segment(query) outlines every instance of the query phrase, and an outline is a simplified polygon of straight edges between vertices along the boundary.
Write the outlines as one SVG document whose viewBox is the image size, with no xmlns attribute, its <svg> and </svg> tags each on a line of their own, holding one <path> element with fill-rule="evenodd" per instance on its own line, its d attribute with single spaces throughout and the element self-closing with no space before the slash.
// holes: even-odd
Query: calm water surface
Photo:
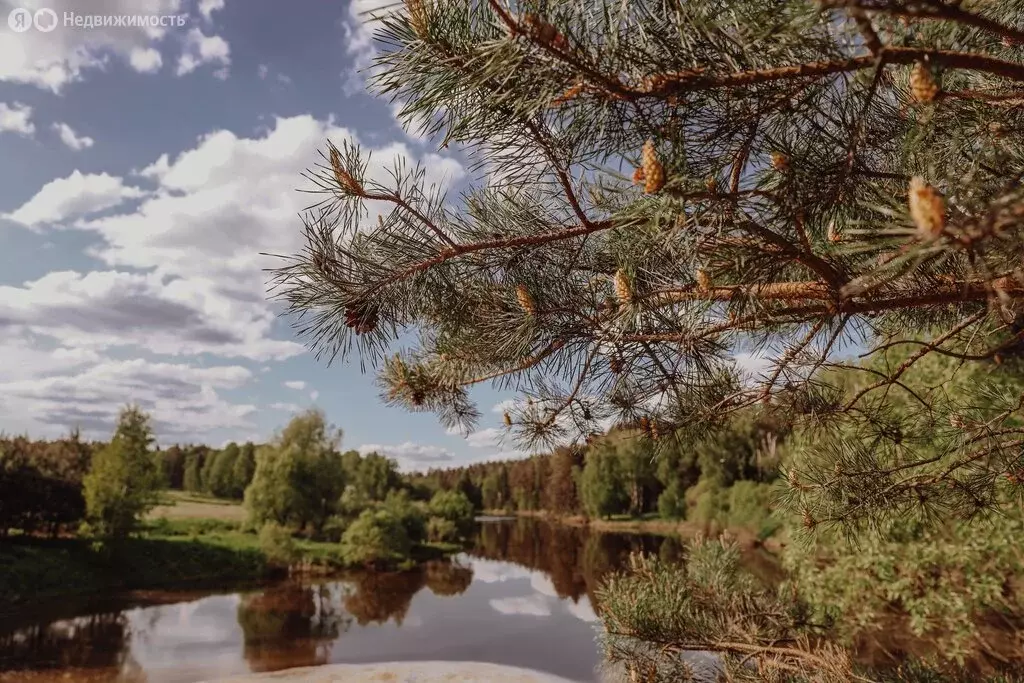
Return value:
<svg viewBox="0 0 1024 683">
<path fill-rule="evenodd" d="M 187 683 L 222 676 L 332 663 L 358 663 L 403 660 L 485 661 L 548 672 L 582 682 L 597 681 L 600 659 L 592 591 L 608 572 L 622 566 L 630 551 L 658 552 L 664 557 L 678 557 L 679 541 L 639 535 L 589 533 L 583 529 L 554 526 L 532 519 L 481 522 L 473 550 L 456 558 L 403 573 L 355 573 L 331 580 L 291 581 L 221 592 L 165 592 L 104 597 L 73 605 L 36 606 L 22 614 L 5 617 L 0 624 L 0 681 L 120 681 L 136 683 Z"/>
</svg>

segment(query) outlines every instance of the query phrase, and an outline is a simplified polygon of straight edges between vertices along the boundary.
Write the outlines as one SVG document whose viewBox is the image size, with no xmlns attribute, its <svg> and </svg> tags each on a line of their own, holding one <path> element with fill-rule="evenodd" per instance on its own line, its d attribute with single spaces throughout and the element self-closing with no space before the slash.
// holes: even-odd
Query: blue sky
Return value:
<svg viewBox="0 0 1024 683">
<path fill-rule="evenodd" d="M 445 432 L 432 415 L 408 413 L 381 405 L 372 372 L 362 374 L 357 360 L 328 366 L 309 355 L 266 295 L 265 253 L 292 253 L 301 247 L 302 171 L 317 163 L 326 141 L 354 140 L 374 153 L 373 173 L 399 155 L 425 165 L 429 179 L 456 188 L 470 180 L 463 156 L 402 131 L 388 102 L 367 96 L 360 73 L 374 50 L 363 17 L 374 1 L 265 0 L 0 0 L 0 17 L 19 7 L 98 15 L 184 15 L 186 25 L 163 28 L 58 26 L 51 32 L 16 32 L 0 23 L 0 333 L 0 431 L 54 437 L 76 426 L 97 439 L 110 435 L 118 408 L 133 400 L 151 413 L 160 443 L 267 439 L 297 410 L 316 404 L 345 432 L 344 447 L 382 450 L 407 468 L 516 456 L 499 443 L 500 401 L 509 398 L 485 388 L 476 393 L 484 420 L 469 439 Z"/>
</svg>

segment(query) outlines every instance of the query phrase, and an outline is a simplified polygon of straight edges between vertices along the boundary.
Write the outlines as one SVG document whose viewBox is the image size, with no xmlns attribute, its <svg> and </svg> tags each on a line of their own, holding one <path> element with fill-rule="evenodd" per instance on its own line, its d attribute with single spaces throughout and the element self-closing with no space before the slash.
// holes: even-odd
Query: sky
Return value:
<svg viewBox="0 0 1024 683">
<path fill-rule="evenodd" d="M 301 173 L 321 161 L 317 151 L 349 139 L 374 153 L 370 171 L 383 179 L 385 165 L 399 155 L 425 167 L 428 179 L 455 190 L 473 180 L 464 156 L 403 130 L 390 103 L 367 93 L 364 78 L 374 47 L 365 17 L 375 0 L 0 0 L 0 18 L 16 17 L 18 10 L 54 9 L 58 19 L 52 31 L 14 30 L 14 19 L 0 24 L 0 432 L 55 438 L 77 427 L 89 438 L 109 439 L 120 408 L 134 402 L 150 413 L 159 444 L 202 443 L 218 446 L 232 440 L 267 441 L 296 412 L 315 405 L 344 432 L 343 447 L 386 453 L 407 470 L 526 455 L 500 443 L 501 402 L 511 398 L 484 387 L 474 393 L 483 416 L 478 431 L 466 437 L 446 432 L 434 416 L 383 406 L 370 368 L 364 375 L 356 358 L 330 365 L 313 357 L 267 292 L 267 269 L 278 263 L 260 253 L 290 254 L 302 249 L 300 211 L 310 203 Z M 162 26 L 116 25 L 117 16 L 176 17 Z M 114 18 L 107 27 L 66 21 L 71 13 Z"/>
</svg>

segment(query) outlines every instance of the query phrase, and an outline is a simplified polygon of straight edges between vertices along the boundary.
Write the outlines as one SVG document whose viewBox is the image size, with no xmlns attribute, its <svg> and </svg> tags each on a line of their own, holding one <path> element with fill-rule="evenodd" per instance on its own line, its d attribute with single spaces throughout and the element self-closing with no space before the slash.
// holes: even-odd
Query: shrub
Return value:
<svg viewBox="0 0 1024 683">
<path fill-rule="evenodd" d="M 463 537 L 467 536 L 472 532 L 475 516 L 474 508 L 468 497 L 462 491 L 439 491 L 432 498 L 429 505 L 429 511 L 432 517 L 438 517 L 450 521 L 455 527 L 457 536 Z"/>
<path fill-rule="evenodd" d="M 387 510 L 364 510 L 343 534 L 341 541 L 341 555 L 344 562 L 351 565 L 392 565 L 408 558 L 411 548 L 411 543 L 402 522 Z"/>
<path fill-rule="evenodd" d="M 431 517 L 427 525 L 427 536 L 431 542 L 452 542 L 458 540 L 459 532 L 455 523 L 442 517 Z"/>
<path fill-rule="evenodd" d="M 298 552 L 290 530 L 271 521 L 263 526 L 259 534 L 259 544 L 269 563 L 273 565 L 287 566 L 293 563 L 298 557 Z"/>
<path fill-rule="evenodd" d="M 324 525 L 321 535 L 323 540 L 329 542 L 336 543 L 340 541 L 345 531 L 349 525 L 349 520 L 343 517 L 335 515 L 328 518 Z"/>
<path fill-rule="evenodd" d="M 427 536 L 427 528 L 426 517 L 422 509 L 411 500 L 407 491 L 393 491 L 388 494 L 383 505 L 383 509 L 396 517 L 405 529 L 410 542 L 415 543 L 422 542 Z"/>
<path fill-rule="evenodd" d="M 678 482 L 673 481 L 660 495 L 657 503 L 659 516 L 668 519 L 684 519 L 686 516 L 686 505 L 684 496 L 680 494 L 679 486 Z"/>
</svg>

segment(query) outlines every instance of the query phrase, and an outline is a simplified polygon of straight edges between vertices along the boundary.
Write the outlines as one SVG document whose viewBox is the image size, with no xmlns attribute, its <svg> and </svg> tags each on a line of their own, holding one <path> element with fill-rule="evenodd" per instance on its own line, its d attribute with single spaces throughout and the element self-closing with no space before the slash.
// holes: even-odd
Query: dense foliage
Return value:
<svg viewBox="0 0 1024 683">
<path fill-rule="evenodd" d="M 156 494 L 162 484 L 160 468 L 150 448 L 154 440 L 148 416 L 137 407 L 129 406 L 121 412 L 116 430 L 110 443 L 93 454 L 89 470 L 83 480 L 83 493 L 86 505 L 86 515 L 92 531 L 102 536 L 123 537 L 137 526 L 143 514 L 156 504 Z"/>
</svg>

